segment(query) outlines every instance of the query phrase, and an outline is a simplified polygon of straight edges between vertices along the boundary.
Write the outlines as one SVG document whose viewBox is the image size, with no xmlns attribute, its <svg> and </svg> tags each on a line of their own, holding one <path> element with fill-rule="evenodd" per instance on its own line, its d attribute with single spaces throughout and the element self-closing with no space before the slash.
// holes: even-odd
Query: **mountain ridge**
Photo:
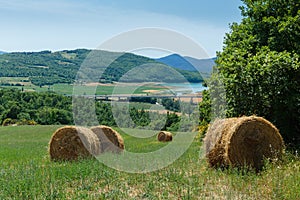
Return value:
<svg viewBox="0 0 300 200">
<path fill-rule="evenodd" d="M 172 54 L 161 58 L 155 59 L 157 61 L 165 64 L 178 69 L 190 71 L 197 71 L 194 66 L 185 59 L 185 58 L 178 54 Z"/>
<path fill-rule="evenodd" d="M 199 59 L 191 57 L 185 56 L 184 58 L 190 63 L 198 70 L 203 73 L 206 73 L 211 74 L 213 69 L 213 67 L 215 64 L 216 57 L 204 59 Z"/>
<path fill-rule="evenodd" d="M 172 54 L 161 58 L 155 59 L 157 61 L 178 69 L 183 70 L 194 72 L 196 71 L 201 73 L 202 76 L 205 76 L 205 78 L 208 78 L 212 72 L 213 67 L 215 63 L 214 62 L 216 58 L 198 59 L 192 57 L 186 56 L 182 56 L 178 54 Z"/>
</svg>

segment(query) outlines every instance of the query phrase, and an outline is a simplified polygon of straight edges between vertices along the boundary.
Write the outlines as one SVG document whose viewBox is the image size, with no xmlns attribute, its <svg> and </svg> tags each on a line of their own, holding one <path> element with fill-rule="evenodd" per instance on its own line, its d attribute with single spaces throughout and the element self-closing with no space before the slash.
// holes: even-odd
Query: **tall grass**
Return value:
<svg viewBox="0 0 300 200">
<path fill-rule="evenodd" d="M 234 169 L 218 170 L 209 168 L 201 153 L 201 143 L 196 139 L 186 153 L 172 164 L 161 170 L 144 174 L 133 174 L 118 171 L 107 167 L 95 159 L 83 160 L 76 162 L 50 162 L 48 152 L 48 143 L 52 134 L 59 126 L 26 126 L 22 127 L 0 127 L 0 199 L 296 199 L 300 199 L 300 157 L 286 153 L 283 161 L 274 164 L 266 162 L 266 168 L 260 173 L 238 171 Z M 123 134 L 126 148 L 133 152 L 146 152 L 160 148 L 165 145 L 156 141 L 155 137 L 144 139 L 139 139 Z"/>
</svg>

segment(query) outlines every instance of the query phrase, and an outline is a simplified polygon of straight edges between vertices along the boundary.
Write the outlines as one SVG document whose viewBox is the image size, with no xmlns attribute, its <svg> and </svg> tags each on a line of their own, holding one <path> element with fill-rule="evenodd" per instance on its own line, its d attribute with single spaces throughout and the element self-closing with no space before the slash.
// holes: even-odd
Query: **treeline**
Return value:
<svg viewBox="0 0 300 200">
<path fill-rule="evenodd" d="M 53 93 L 45 93 L 23 92 L 19 90 L 13 89 L 0 89 L 0 123 L 4 125 L 8 125 L 12 123 L 31 124 L 72 124 L 72 118 L 71 99 L 67 97 Z"/>
<path fill-rule="evenodd" d="M 72 98 L 50 92 L 41 93 L 29 92 L 22 92 L 16 89 L 6 89 L 0 88 L 0 123 L 5 126 L 15 124 L 25 125 L 23 124 L 32 125 L 38 124 L 45 125 L 54 125 L 59 124 L 66 125 L 70 125 L 74 124 L 73 112 L 78 112 L 72 106 Z M 112 107 L 111 103 L 103 102 L 97 102 L 91 101 L 91 103 L 95 104 L 95 109 L 97 120 L 100 124 L 111 126 L 116 126 L 132 128 L 141 128 L 146 127 L 150 129 L 178 130 L 182 120 L 187 120 L 173 113 L 162 114 L 156 113 L 150 113 L 144 110 L 139 110 L 135 108 L 130 108 L 128 114 L 128 108 L 124 106 L 120 106 Z M 86 125 L 94 125 L 89 123 L 91 118 L 91 113 L 87 109 L 86 113 L 81 111 L 80 118 L 75 120 L 87 121 Z M 185 129 L 190 129 L 191 127 L 186 126 Z M 81 106 L 79 101 L 76 106 Z M 87 103 L 82 100 L 83 105 Z"/>
</svg>

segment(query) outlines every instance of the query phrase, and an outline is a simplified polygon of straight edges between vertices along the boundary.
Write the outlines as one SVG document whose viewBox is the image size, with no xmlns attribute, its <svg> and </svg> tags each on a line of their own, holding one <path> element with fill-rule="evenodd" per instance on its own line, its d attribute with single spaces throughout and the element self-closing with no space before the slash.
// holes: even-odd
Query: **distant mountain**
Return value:
<svg viewBox="0 0 300 200">
<path fill-rule="evenodd" d="M 190 57 L 182 57 L 181 55 L 175 54 L 173 54 L 168 56 L 157 59 L 155 60 L 157 61 L 165 64 L 177 69 L 182 70 L 193 72 L 196 71 L 200 71 L 204 78 L 208 78 L 210 75 L 214 66 L 215 62 L 214 62 L 216 58 L 204 59 L 198 59 Z"/>
<path fill-rule="evenodd" d="M 207 59 L 198 59 L 190 57 L 184 57 L 185 59 L 199 71 L 204 74 L 209 75 L 212 73 L 213 67 L 215 64 L 216 57 Z"/>
<path fill-rule="evenodd" d="M 189 71 L 197 71 L 194 66 L 183 57 L 181 55 L 175 54 L 173 54 L 171 55 L 157 59 L 155 60 L 157 61 L 165 64 L 177 69 Z"/>
<path fill-rule="evenodd" d="M 7 53 L 6 52 L 0 51 L 0 55 L 3 54 Z"/>
</svg>

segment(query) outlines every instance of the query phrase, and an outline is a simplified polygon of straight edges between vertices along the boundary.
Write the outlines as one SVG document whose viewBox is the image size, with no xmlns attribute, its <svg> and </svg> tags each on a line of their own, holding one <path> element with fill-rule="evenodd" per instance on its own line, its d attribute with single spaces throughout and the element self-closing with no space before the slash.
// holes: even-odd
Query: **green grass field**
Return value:
<svg viewBox="0 0 300 200">
<path fill-rule="evenodd" d="M 160 88 L 156 86 L 152 85 L 153 86 L 149 85 L 139 86 L 141 87 L 126 85 L 128 86 L 117 86 L 117 91 L 115 91 L 116 86 L 108 85 L 104 85 L 102 86 L 98 86 L 96 89 L 96 95 L 101 95 L 122 94 L 146 94 L 145 90 L 163 90 L 164 88 L 162 87 Z M 28 83 L 26 85 L 22 86 L 2 86 L 0 87 L 11 88 L 16 88 L 21 90 L 22 88 L 26 91 L 32 91 L 41 92 L 52 91 L 60 94 L 71 95 L 73 94 L 73 85 L 67 84 L 56 84 L 49 87 L 50 86 L 45 86 L 41 87 Z M 75 94 L 84 95 L 82 94 L 94 95 L 95 93 L 95 87 L 91 86 L 77 86 L 75 91 L 80 91 Z M 21 83 L 22 85 L 22 82 L 13 82 L 12 80 L 8 82 L 11 83 Z M 13 80 L 16 81 L 20 79 L 18 79 Z"/>
<path fill-rule="evenodd" d="M 0 127 L 0 199 L 287 199 L 296 200 L 300 199 L 300 158 L 287 153 L 282 162 L 274 164 L 267 164 L 267 168 L 259 174 L 248 172 L 243 173 L 232 169 L 223 171 L 208 168 L 206 161 L 201 156 L 201 144 L 197 138 L 182 157 L 166 168 L 154 172 L 143 174 L 134 174 L 118 171 L 105 166 L 95 159 L 84 160 L 76 162 L 50 162 L 48 152 L 48 143 L 52 134 L 59 126 L 21 126 L 17 127 Z M 145 139 L 139 139 L 125 134 L 118 129 L 122 133 L 127 151 L 136 152 L 150 152 L 161 148 L 167 144 L 157 142 L 155 136 Z"/>
</svg>

